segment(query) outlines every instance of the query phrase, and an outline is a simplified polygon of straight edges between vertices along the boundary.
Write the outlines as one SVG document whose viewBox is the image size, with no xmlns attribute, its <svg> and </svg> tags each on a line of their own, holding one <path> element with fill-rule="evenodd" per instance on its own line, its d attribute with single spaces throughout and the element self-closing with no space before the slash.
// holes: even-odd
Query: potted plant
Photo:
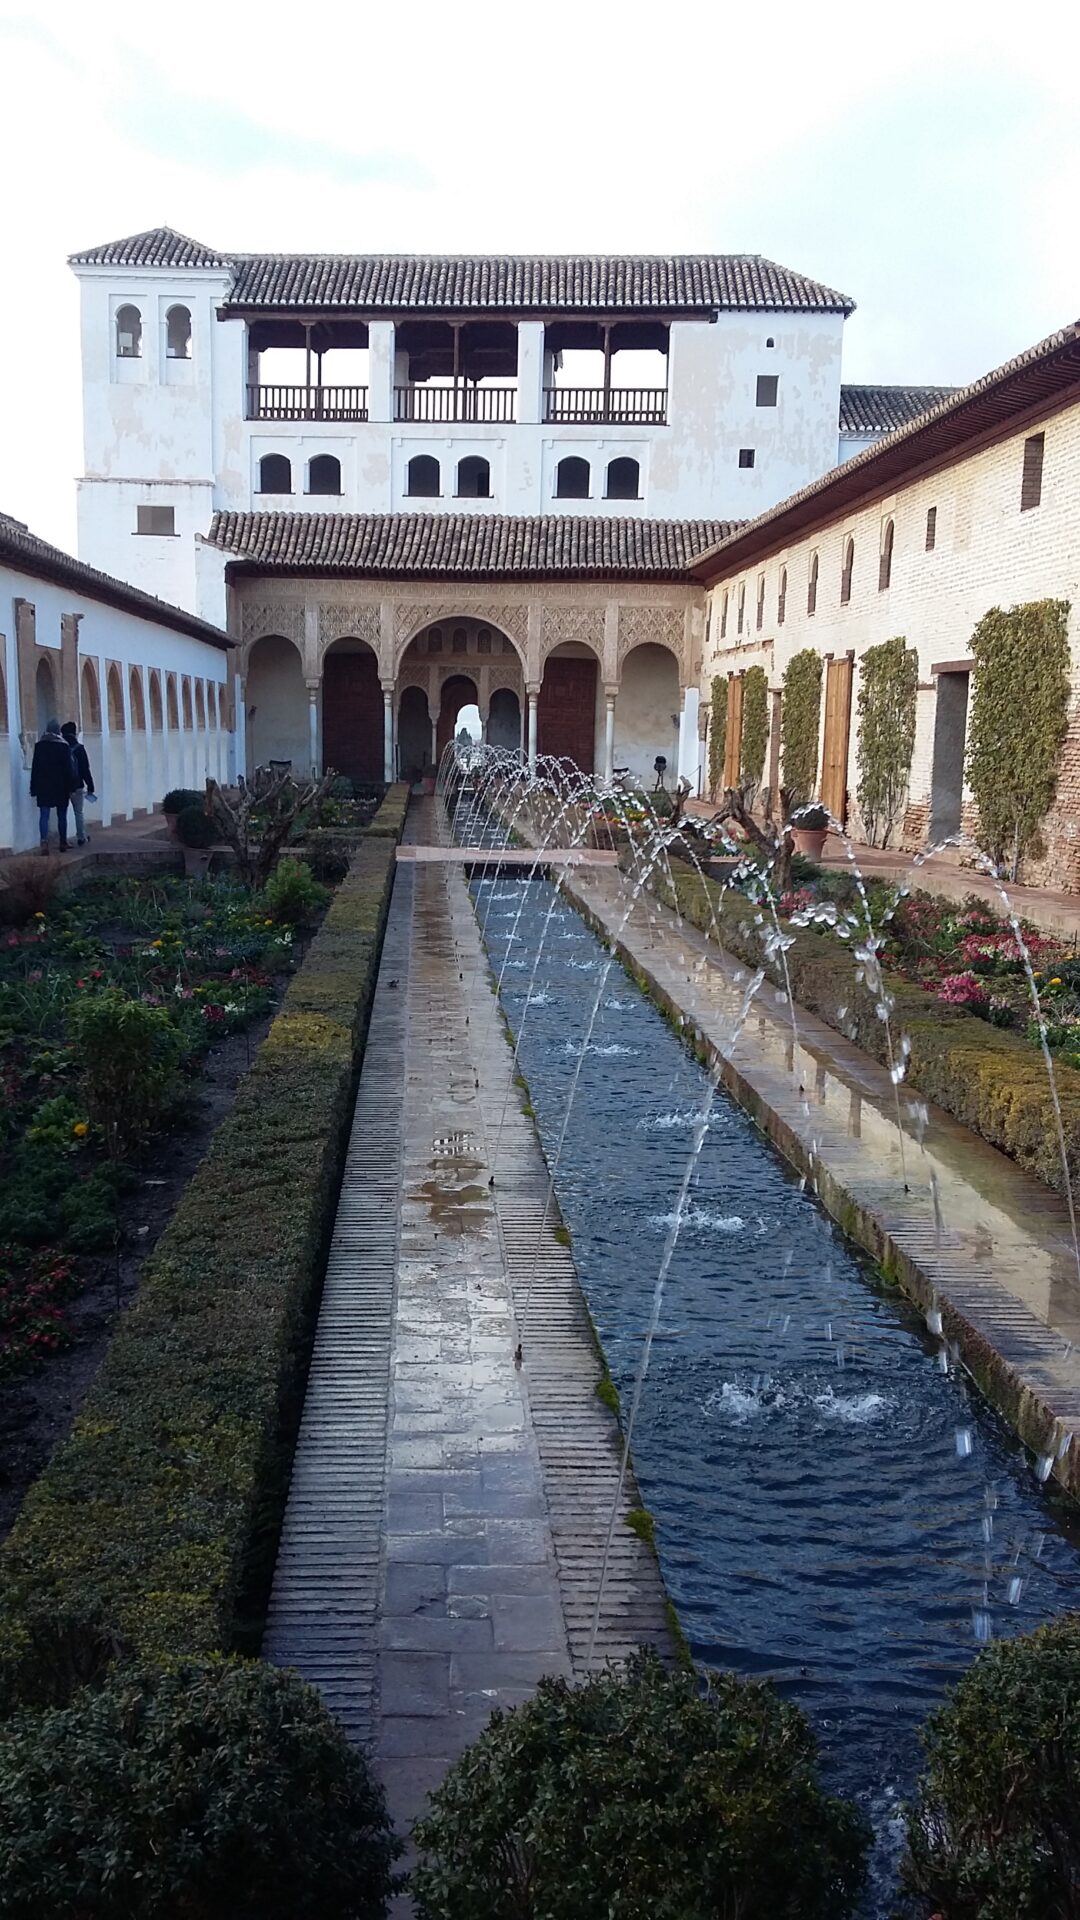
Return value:
<svg viewBox="0 0 1080 1920">
<path fill-rule="evenodd" d="M 190 807 L 205 808 L 205 795 L 200 791 L 178 788 L 166 793 L 162 802 L 162 810 L 170 837 L 175 840 L 179 839 L 177 824 L 180 814 Z"/>
<path fill-rule="evenodd" d="M 826 809 L 819 804 L 800 808 L 790 822 L 796 852 L 812 860 L 819 860 L 828 834 L 830 823 Z"/>
</svg>

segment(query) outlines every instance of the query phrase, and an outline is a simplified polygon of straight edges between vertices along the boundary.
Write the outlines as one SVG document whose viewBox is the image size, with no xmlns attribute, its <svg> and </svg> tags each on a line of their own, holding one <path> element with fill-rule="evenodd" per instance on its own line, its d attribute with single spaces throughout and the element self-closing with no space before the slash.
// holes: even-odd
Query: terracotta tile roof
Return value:
<svg viewBox="0 0 1080 1920">
<path fill-rule="evenodd" d="M 963 458 L 969 444 L 1004 438 L 1032 419 L 1052 414 L 1056 407 L 1080 403 L 1080 319 L 1064 327 L 895 430 L 763 514 L 731 530 L 710 554 L 692 564 L 695 576 L 707 582 L 731 575 L 750 562 L 782 549 L 788 541 L 834 521 L 854 508 L 899 489 L 912 472 L 945 468 Z"/>
<path fill-rule="evenodd" d="M 91 598 L 204 641 L 223 650 L 234 644 L 225 633 L 190 613 L 89 566 L 31 533 L 25 524 L 0 511 L 0 564 L 66 587 Z"/>
<path fill-rule="evenodd" d="M 541 516 L 516 517 L 481 514 L 406 513 L 381 515 L 254 512 L 215 514 L 207 540 L 247 570 L 391 577 L 454 578 L 625 578 L 684 579 L 692 563 L 739 525 L 733 521 Z"/>
<path fill-rule="evenodd" d="M 841 435 L 865 435 L 891 432 L 906 424 L 953 395 L 958 390 L 950 387 L 925 387 L 858 385 L 841 385 L 839 427 Z"/>
<path fill-rule="evenodd" d="M 291 310 L 569 312 L 683 311 L 703 313 L 711 310 L 852 312 L 854 305 L 848 296 L 759 255 L 612 256 L 506 256 L 221 254 L 167 228 L 158 228 L 70 256 L 72 265 L 231 268 L 236 278 L 225 309 Z"/>
<path fill-rule="evenodd" d="M 158 227 L 69 256 L 69 265 L 96 265 L 153 268 L 198 268 L 231 270 L 232 261 L 200 243 L 167 227 Z"/>
</svg>

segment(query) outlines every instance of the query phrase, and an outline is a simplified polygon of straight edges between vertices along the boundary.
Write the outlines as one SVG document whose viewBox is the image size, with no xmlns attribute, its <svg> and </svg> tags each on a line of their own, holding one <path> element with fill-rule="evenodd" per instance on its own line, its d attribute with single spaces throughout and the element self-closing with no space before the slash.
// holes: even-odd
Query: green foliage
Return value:
<svg viewBox="0 0 1080 1920">
<path fill-rule="evenodd" d="M 904 1873 L 910 1887 L 951 1920 L 1076 1920 L 1080 1913 L 1080 1616 L 1074 1613 L 1022 1637 L 987 1647 L 927 1725 L 924 1735 L 928 1766 L 908 1818 L 908 1855 Z"/>
<path fill-rule="evenodd" d="M 106 988 L 75 1001 L 68 1018 L 72 1052 L 89 1113 L 103 1126 L 107 1140 L 120 1147 L 133 1145 L 163 1117 L 175 1094 L 183 1041 L 166 1012 L 130 997 L 118 988 Z"/>
<path fill-rule="evenodd" d="M 202 803 L 184 807 L 179 813 L 176 824 L 177 835 L 182 844 L 192 849 L 205 849 L 215 844 L 217 837 L 213 824 L 207 815 Z"/>
<path fill-rule="evenodd" d="M 783 679 L 781 712 L 782 783 L 790 795 L 792 807 L 808 802 L 812 797 L 816 783 L 822 676 L 822 659 L 813 649 L 807 648 L 795 654 L 789 663 Z"/>
<path fill-rule="evenodd" d="M 768 712 L 768 683 L 766 671 L 762 666 L 753 666 L 746 670 L 744 684 L 741 746 L 740 751 L 740 774 L 742 785 L 756 790 L 760 784 L 764 768 L 769 729 Z"/>
<path fill-rule="evenodd" d="M 178 788 L 167 791 L 162 802 L 162 812 L 166 814 L 179 814 L 191 807 L 205 808 L 205 793 L 198 790 Z"/>
<path fill-rule="evenodd" d="M 1056 793 L 1057 772 L 1068 723 L 1070 657 L 1067 630 L 1069 602 L 1046 600 L 988 612 L 977 626 L 971 642 L 975 661 L 969 727 L 967 776 L 979 808 L 979 842 L 997 862 L 1007 861 L 1013 879 L 1025 852 L 1031 849 Z"/>
<path fill-rule="evenodd" d="M 311 1687 L 258 1661 L 219 1660 L 164 1669 L 123 1668 L 99 1691 L 83 1691 L 68 1706 L 18 1714 L 0 1730 L 0 1910 L 12 1920 L 94 1914 L 96 1920 L 271 1920 L 371 1920 L 386 1913 L 395 1849 L 381 1788 Z"/>
<path fill-rule="evenodd" d="M 292 856 L 287 856 L 280 859 L 265 887 L 262 896 L 268 911 L 278 920 L 292 927 L 312 921 L 328 902 L 329 892 L 314 876 L 306 863 Z"/>
<path fill-rule="evenodd" d="M 253 1065 L 143 1272 L 138 1302 L 123 1319 L 71 1432 L 30 1490 L 0 1558 L 0 1699 L 37 1700 L 48 1685 L 32 1623 L 40 1612 L 78 1620 L 89 1612 L 138 1657 L 210 1653 L 255 1640 L 288 1473 L 286 1437 L 297 1412 L 305 1356 L 343 1160 L 356 1064 L 363 1039 L 394 863 L 393 840 L 367 840 L 330 908 Z"/>
<path fill-rule="evenodd" d="M 908 648 L 904 638 L 900 635 L 867 650 L 861 659 L 857 706 L 859 721 L 857 752 L 859 807 L 870 845 L 887 847 L 902 814 L 915 740 L 918 675 L 918 651 Z"/>
<path fill-rule="evenodd" d="M 728 684 L 726 676 L 714 675 L 711 684 L 711 713 L 709 739 L 709 789 L 714 800 L 718 797 L 723 777 L 726 747 Z"/>
<path fill-rule="evenodd" d="M 667 1671 L 653 1653 L 637 1653 L 622 1673 L 606 1671 L 575 1687 L 560 1679 L 543 1679 L 533 1700 L 493 1720 L 431 1797 L 431 1812 L 415 1831 L 422 1858 L 411 1884 L 421 1920 L 694 1920 L 738 1914 L 741 1920 L 841 1920 L 850 1913 L 861 1882 L 866 1835 L 858 1812 L 823 1792 L 817 1777 L 813 1736 L 803 1715 L 767 1687 L 714 1673 L 703 1698 L 694 1673 Z"/>
</svg>

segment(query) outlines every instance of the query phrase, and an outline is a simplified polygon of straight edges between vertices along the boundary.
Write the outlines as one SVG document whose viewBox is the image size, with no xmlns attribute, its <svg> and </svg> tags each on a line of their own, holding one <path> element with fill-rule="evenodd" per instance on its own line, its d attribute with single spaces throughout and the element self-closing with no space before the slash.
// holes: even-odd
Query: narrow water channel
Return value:
<svg viewBox="0 0 1080 1920">
<path fill-rule="evenodd" d="M 943 1372 L 919 1317 L 851 1246 L 737 1105 L 718 1094 L 676 1251 L 633 1446 L 642 1497 L 655 1516 L 663 1572 L 696 1660 L 771 1680 L 812 1715 L 830 1782 L 865 1806 L 880 1836 L 870 1913 L 886 1913 L 899 1809 L 919 1767 L 917 1728 L 987 1635 L 1011 1635 L 1080 1602 L 1080 1525 L 1037 1485 L 1023 1448 L 955 1371 Z M 638 1365 L 658 1268 L 707 1078 L 664 1019 L 613 962 L 583 1066 L 555 1184 L 583 1286 L 624 1401 Z M 562 902 L 554 910 L 521 1038 L 520 1063 L 549 1161 L 556 1148 L 580 1047 L 609 956 L 576 912 Z M 504 968 L 502 1004 L 517 1038 L 535 957 L 553 892 L 549 881 L 489 877 L 472 882 L 494 974 Z"/>
</svg>

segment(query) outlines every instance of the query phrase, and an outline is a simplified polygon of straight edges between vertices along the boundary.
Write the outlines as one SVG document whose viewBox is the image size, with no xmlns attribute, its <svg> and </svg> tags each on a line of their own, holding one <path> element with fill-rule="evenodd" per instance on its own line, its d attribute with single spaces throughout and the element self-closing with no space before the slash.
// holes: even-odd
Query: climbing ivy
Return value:
<svg viewBox="0 0 1080 1920">
<path fill-rule="evenodd" d="M 752 666 L 746 670 L 744 681 L 742 727 L 740 753 L 740 778 L 742 786 L 756 790 L 760 785 L 764 768 L 768 736 L 768 685 L 766 670 L 760 666 Z"/>
<path fill-rule="evenodd" d="M 868 649 L 861 659 L 857 706 L 859 719 L 857 752 L 859 809 L 870 846 L 886 847 L 902 815 L 914 747 L 918 677 L 917 650 L 909 648 L 901 635 Z"/>
<path fill-rule="evenodd" d="M 966 774 L 979 809 L 979 842 L 998 863 L 1007 862 L 1013 879 L 1024 854 L 1037 840 L 1038 830 L 1055 797 L 1059 759 L 1068 724 L 1070 654 L 1067 636 L 1068 601 L 1045 600 L 987 612 L 973 634 L 974 671 Z"/>
<path fill-rule="evenodd" d="M 782 779 L 792 807 L 804 805 L 811 800 L 816 785 L 822 673 L 821 657 L 810 648 L 797 652 L 789 662 L 783 681 L 781 711 Z"/>
<path fill-rule="evenodd" d="M 711 713 L 709 743 L 709 784 L 712 797 L 717 799 L 723 776 L 726 746 L 728 683 L 726 676 L 714 675 L 711 682 Z"/>
</svg>

